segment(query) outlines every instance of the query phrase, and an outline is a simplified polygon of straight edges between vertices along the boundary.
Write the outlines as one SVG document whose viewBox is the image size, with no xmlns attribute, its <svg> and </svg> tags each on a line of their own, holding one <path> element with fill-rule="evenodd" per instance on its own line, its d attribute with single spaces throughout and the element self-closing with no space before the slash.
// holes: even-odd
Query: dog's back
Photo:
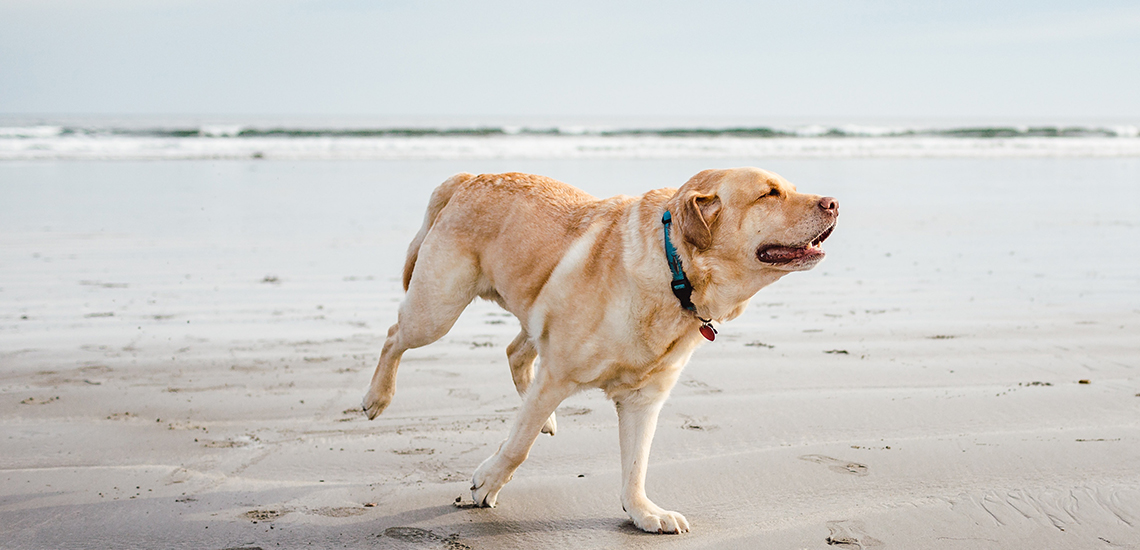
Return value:
<svg viewBox="0 0 1140 550">
<path fill-rule="evenodd" d="M 473 175 L 462 172 L 447 180 L 433 192 L 420 230 L 409 247 L 403 275 L 404 289 L 409 290 L 426 242 L 438 241 L 436 254 L 441 262 L 454 263 L 460 254 L 468 254 L 478 274 L 476 294 L 499 303 L 517 315 L 529 306 L 566 250 L 598 216 L 609 210 L 596 198 L 576 188 L 546 177 L 519 173 Z"/>
</svg>

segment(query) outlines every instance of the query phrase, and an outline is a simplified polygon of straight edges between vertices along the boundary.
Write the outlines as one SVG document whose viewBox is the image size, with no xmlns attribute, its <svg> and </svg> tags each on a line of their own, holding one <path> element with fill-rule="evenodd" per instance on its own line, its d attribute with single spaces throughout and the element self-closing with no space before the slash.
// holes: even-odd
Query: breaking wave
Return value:
<svg viewBox="0 0 1140 550">
<path fill-rule="evenodd" d="M 1130 125 L 1106 126 L 984 126 L 932 128 L 843 125 L 837 126 L 639 127 L 568 126 L 312 127 L 233 125 L 175 125 L 133 126 L 99 125 L 40 125 L 0 126 L 0 160 L 69 159 L 233 159 L 245 158 L 322 159 L 606 158 L 829 157 L 1067 157 L 1140 156 L 1140 128 Z"/>
</svg>

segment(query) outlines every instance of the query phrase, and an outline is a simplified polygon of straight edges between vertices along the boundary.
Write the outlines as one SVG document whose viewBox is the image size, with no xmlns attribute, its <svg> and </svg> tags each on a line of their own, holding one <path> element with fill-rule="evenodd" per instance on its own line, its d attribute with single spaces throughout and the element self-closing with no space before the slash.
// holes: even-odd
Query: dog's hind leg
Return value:
<svg viewBox="0 0 1140 550">
<path fill-rule="evenodd" d="M 513 380 L 517 391 L 525 400 L 526 391 L 534 377 L 534 363 L 537 356 L 537 351 L 528 334 L 524 328 L 507 347 L 507 353 Z M 556 429 L 556 421 L 555 412 L 551 414 L 542 428 L 542 432 L 554 436 Z"/>
<path fill-rule="evenodd" d="M 396 390 L 396 376 L 400 359 L 406 350 L 421 347 L 436 341 L 448 332 L 465 308 L 476 297 L 480 274 L 476 260 L 465 252 L 449 245 L 446 237 L 435 239 L 431 233 L 421 249 L 407 292 L 399 307 L 398 322 L 391 326 L 368 390 L 363 400 L 363 408 L 369 419 L 373 419 L 390 404 Z"/>
</svg>

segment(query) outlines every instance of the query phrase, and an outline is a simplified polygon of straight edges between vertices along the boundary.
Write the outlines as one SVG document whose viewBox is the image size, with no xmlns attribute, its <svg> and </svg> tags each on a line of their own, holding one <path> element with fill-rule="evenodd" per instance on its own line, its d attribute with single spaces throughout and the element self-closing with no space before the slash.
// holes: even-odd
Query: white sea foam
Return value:
<svg viewBox="0 0 1140 550">
<path fill-rule="evenodd" d="M 0 138 L 45 138 L 59 136 L 63 131 L 62 126 L 57 126 L 39 125 L 41 126 L 17 127 L 0 127 Z"/>
<path fill-rule="evenodd" d="M 0 160 L 69 159 L 227 159 L 258 158 L 299 159 L 591 159 L 752 158 L 1065 157 L 1140 157 L 1140 128 L 1131 124 L 1069 125 L 981 124 L 961 126 L 906 124 L 799 124 L 767 125 L 726 123 L 718 126 L 697 124 L 639 123 L 625 125 L 603 122 L 560 124 L 547 121 L 522 121 L 518 124 L 436 121 L 427 125 L 324 120 L 290 121 L 263 120 L 185 121 L 145 119 L 9 120 L 0 123 Z"/>
<path fill-rule="evenodd" d="M 555 130 L 561 134 L 570 135 L 586 135 L 587 133 L 591 133 L 599 129 L 594 129 L 584 126 L 559 126 Z"/>
<path fill-rule="evenodd" d="M 803 137 L 816 137 L 821 136 L 830 131 L 830 128 L 820 125 L 807 125 L 793 130 L 795 135 Z"/>
<path fill-rule="evenodd" d="M 244 128 L 242 125 L 204 125 L 199 129 L 199 133 L 204 136 L 213 137 L 235 137 L 239 135 Z"/>
<path fill-rule="evenodd" d="M 1028 137 L 1006 138 L 911 137 L 798 137 L 758 138 L 725 136 L 699 137 L 666 137 L 658 135 L 521 135 L 401 137 L 224 137 L 236 135 L 234 130 L 201 134 L 215 137 L 163 137 L 107 135 L 59 135 L 47 130 L 16 132 L 9 128 L 3 136 L 15 139 L 0 139 L 0 160 L 73 159 L 233 159 L 254 158 L 287 159 L 659 159 L 682 158 L 840 158 L 1069 157 L 1140 157 L 1140 137 Z"/>
<path fill-rule="evenodd" d="M 878 126 L 856 125 L 849 124 L 838 127 L 844 134 L 855 136 L 878 137 L 882 137 L 902 134 L 908 130 L 907 128 L 897 127 L 884 127 Z"/>
<path fill-rule="evenodd" d="M 1140 136 L 1140 130 L 1137 126 L 1131 125 L 1125 126 L 1118 126 L 1111 128 L 1118 136 L 1123 137 L 1132 137 L 1134 138 Z"/>
</svg>

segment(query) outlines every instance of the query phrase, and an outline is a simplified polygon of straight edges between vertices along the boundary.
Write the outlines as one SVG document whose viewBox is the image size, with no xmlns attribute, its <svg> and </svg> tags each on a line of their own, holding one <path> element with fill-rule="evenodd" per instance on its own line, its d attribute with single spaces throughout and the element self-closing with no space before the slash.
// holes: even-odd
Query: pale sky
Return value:
<svg viewBox="0 0 1140 550">
<path fill-rule="evenodd" d="M 1140 1 L 714 1 L 596 1 L 132 0 L 0 0 L 0 113 L 211 114 L 226 115 L 541 116 L 1076 117 L 1134 119 L 1140 115 Z"/>
</svg>

